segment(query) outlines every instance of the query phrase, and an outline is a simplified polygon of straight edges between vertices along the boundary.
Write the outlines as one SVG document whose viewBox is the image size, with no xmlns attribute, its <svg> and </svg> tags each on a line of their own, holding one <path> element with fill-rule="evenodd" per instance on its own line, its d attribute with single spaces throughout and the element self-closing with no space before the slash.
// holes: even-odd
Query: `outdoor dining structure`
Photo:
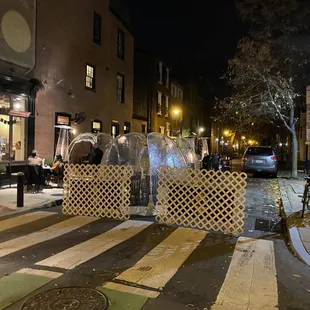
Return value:
<svg viewBox="0 0 310 310">
<path fill-rule="evenodd" d="M 161 134 L 153 132 L 148 134 L 138 133 L 130 133 L 119 136 L 114 139 L 108 134 L 101 133 L 97 134 L 87 133 L 81 134 L 72 141 L 69 147 L 69 163 L 78 163 L 80 164 L 87 163 L 86 159 L 92 145 L 97 143 L 104 153 L 101 163 L 101 165 L 130 166 L 132 170 L 130 201 L 131 208 L 133 213 L 144 215 L 150 213 L 156 203 L 157 195 L 158 175 L 160 166 L 187 168 L 198 168 L 199 165 L 197 157 L 194 151 L 187 140 L 183 138 L 179 138 L 175 140 Z"/>
</svg>

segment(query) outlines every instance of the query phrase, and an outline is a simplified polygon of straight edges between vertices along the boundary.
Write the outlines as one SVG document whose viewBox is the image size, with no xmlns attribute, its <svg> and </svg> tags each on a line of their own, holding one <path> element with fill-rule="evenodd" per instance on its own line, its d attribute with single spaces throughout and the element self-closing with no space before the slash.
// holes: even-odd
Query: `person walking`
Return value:
<svg viewBox="0 0 310 310">
<path fill-rule="evenodd" d="M 211 159 L 211 166 L 213 170 L 218 171 L 219 169 L 220 162 L 220 158 L 218 154 L 212 154 Z"/>
<path fill-rule="evenodd" d="M 205 153 L 203 158 L 202 161 L 202 169 L 209 170 L 210 170 L 211 162 L 211 156 L 209 154 Z"/>
</svg>

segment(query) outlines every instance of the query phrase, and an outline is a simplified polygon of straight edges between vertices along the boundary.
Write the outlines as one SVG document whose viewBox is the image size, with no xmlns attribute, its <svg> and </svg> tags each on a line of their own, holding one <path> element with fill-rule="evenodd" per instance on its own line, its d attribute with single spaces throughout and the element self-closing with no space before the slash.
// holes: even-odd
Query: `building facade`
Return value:
<svg viewBox="0 0 310 310">
<path fill-rule="evenodd" d="M 78 4 L 72 0 L 63 1 L 27 0 L 23 1 L 13 0 L 4 0 L 4 4 L 0 9 L 0 22 L 2 26 L 0 33 L 0 41 L 6 48 L 0 52 L 0 120 L 0 142 L 1 152 L 0 160 L 25 161 L 29 153 L 34 147 L 42 158 L 51 159 L 55 156 L 60 132 L 65 131 L 70 140 L 81 132 L 106 132 L 116 136 L 130 131 L 133 108 L 133 60 L 134 40 L 129 25 L 129 21 L 117 5 L 113 6 L 108 0 L 96 0 L 84 1 Z M 14 30 L 8 19 L 13 19 L 20 29 Z M 18 31 L 25 35 L 16 37 Z"/>
<path fill-rule="evenodd" d="M 171 132 L 171 112 L 170 101 L 171 97 L 170 88 L 170 68 L 161 59 L 146 52 L 137 51 L 135 54 L 134 89 L 134 107 L 133 122 L 135 125 L 134 129 L 137 132 L 157 132 L 170 136 Z"/>
</svg>

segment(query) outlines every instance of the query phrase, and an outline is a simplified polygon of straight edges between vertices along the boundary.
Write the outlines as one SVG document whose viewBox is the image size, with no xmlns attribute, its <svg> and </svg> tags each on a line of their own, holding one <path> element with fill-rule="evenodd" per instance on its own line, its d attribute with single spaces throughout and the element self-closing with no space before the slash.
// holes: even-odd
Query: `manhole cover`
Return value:
<svg viewBox="0 0 310 310">
<path fill-rule="evenodd" d="M 108 301 L 106 296 L 101 292 L 97 290 L 91 288 L 75 287 L 63 287 L 61 288 L 57 288 L 42 292 L 30 298 L 22 305 L 21 310 L 77 310 L 104 310 L 108 309 Z"/>
</svg>

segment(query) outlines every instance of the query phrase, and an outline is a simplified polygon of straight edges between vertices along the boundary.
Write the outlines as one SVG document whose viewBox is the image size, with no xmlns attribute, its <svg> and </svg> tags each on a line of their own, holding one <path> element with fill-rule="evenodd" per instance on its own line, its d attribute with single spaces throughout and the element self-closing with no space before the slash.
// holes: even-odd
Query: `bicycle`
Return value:
<svg viewBox="0 0 310 310">
<path fill-rule="evenodd" d="M 304 214 L 306 206 L 308 207 L 306 208 L 310 211 L 309 203 L 310 201 L 310 194 L 309 190 L 310 184 L 310 177 L 306 177 L 308 178 L 305 178 L 306 182 L 304 189 L 304 190 L 302 201 L 303 205 L 301 216 L 302 219 L 304 216 Z"/>
</svg>

